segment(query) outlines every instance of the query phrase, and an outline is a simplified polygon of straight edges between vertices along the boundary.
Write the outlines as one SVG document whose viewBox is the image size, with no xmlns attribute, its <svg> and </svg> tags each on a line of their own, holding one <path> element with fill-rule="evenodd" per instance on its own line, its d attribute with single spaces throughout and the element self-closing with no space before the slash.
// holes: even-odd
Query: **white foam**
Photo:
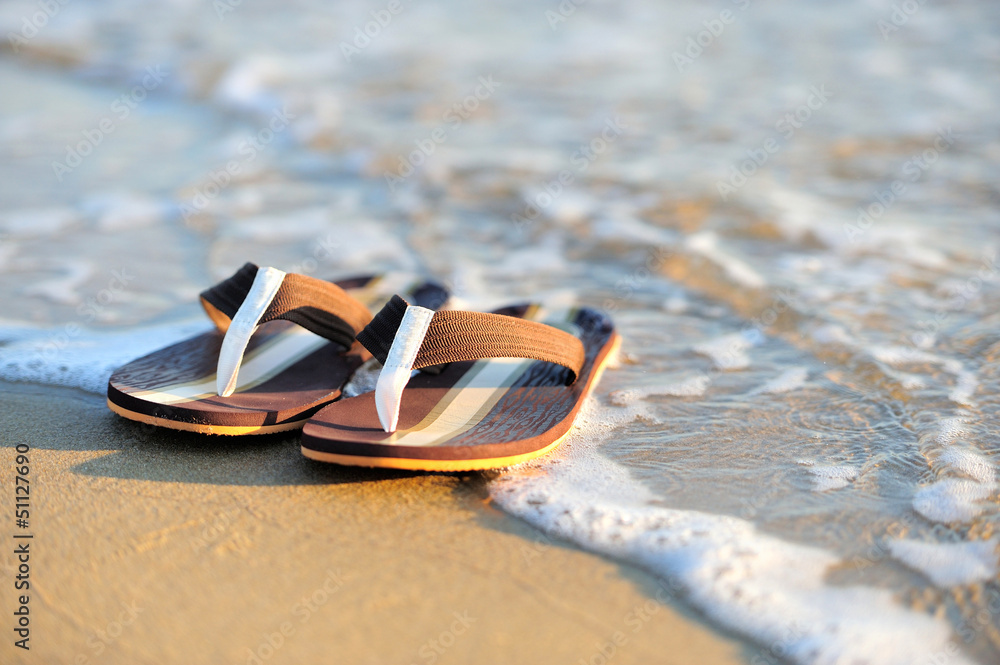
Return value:
<svg viewBox="0 0 1000 665">
<path fill-rule="evenodd" d="M 944 269 L 949 265 L 947 255 L 931 246 L 933 241 L 926 231 L 916 228 L 916 218 L 905 219 L 905 215 L 901 215 L 898 224 L 888 224 L 871 229 L 872 239 L 879 249 L 904 261 L 923 268 Z"/>
<path fill-rule="evenodd" d="M 996 478 L 996 469 L 989 459 L 979 452 L 971 449 L 952 447 L 945 450 L 936 460 L 938 464 L 943 464 L 964 474 L 975 481 L 988 484 L 994 482 Z"/>
<path fill-rule="evenodd" d="M 282 108 L 288 110 L 293 121 L 290 132 L 302 141 L 336 128 L 341 124 L 344 108 L 342 96 L 319 83 L 323 80 L 335 76 L 344 61 L 328 51 L 316 50 L 301 54 L 279 54 L 265 49 L 234 62 L 216 85 L 213 99 L 224 106 L 265 115 Z"/>
<path fill-rule="evenodd" d="M 949 399 L 957 403 L 969 406 L 975 406 L 972 397 L 978 388 L 979 382 L 974 372 L 966 370 L 961 370 L 956 373 L 956 384 L 949 394 Z"/>
<path fill-rule="evenodd" d="M 675 231 L 658 227 L 650 224 L 637 217 L 632 210 L 611 207 L 605 214 L 597 218 L 591 226 L 590 231 L 596 238 L 621 242 L 631 241 L 638 244 L 650 247 L 663 247 L 672 245 L 678 239 Z"/>
<path fill-rule="evenodd" d="M 663 396 L 690 397 L 703 395 L 712 381 L 708 375 L 699 375 L 693 377 L 649 387 L 618 390 L 610 394 L 611 403 L 617 406 L 625 406 L 633 404 L 638 401 L 653 396 Z"/>
<path fill-rule="evenodd" d="M 820 197 L 801 191 L 789 189 L 770 180 L 762 182 L 762 187 L 766 193 L 766 200 L 777 213 L 771 216 L 787 238 L 799 242 L 811 235 L 818 238 L 825 244 L 832 247 L 841 247 L 845 242 L 845 237 L 840 231 L 839 224 L 830 224 L 829 220 L 838 218 L 841 212 Z"/>
<path fill-rule="evenodd" d="M 2 269 L 15 258 L 18 254 L 18 244 L 0 235 L 0 269 Z"/>
<path fill-rule="evenodd" d="M 360 215 L 345 216 L 339 211 L 320 206 L 299 209 L 278 215 L 264 215 L 228 222 L 223 225 L 223 236 L 258 243 L 264 246 L 280 245 L 289 240 L 307 242 L 302 258 L 334 265 L 340 274 L 379 272 L 389 267 L 394 272 L 420 272 L 413 252 L 396 233 L 383 222 Z M 235 267 L 229 266 L 218 270 L 218 278 L 227 277 Z M 299 270 L 295 265 L 281 267 L 293 271 Z"/>
<path fill-rule="evenodd" d="M 81 206 L 84 210 L 94 216 L 97 229 L 103 231 L 112 231 L 127 230 L 154 225 L 164 220 L 170 209 L 169 205 L 151 198 L 128 193 L 104 193 L 88 198 Z"/>
<path fill-rule="evenodd" d="M 758 392 L 769 394 L 779 394 L 793 391 L 803 387 L 807 382 L 809 375 L 809 370 L 805 367 L 794 367 L 784 371 L 779 376 L 772 379 L 759 388 Z"/>
<path fill-rule="evenodd" d="M 54 268 L 63 274 L 53 278 L 40 280 L 24 287 L 22 291 L 24 295 L 42 297 L 57 303 L 67 305 L 74 305 L 82 301 L 78 293 L 78 288 L 88 280 L 93 272 L 93 265 L 87 261 L 75 259 L 63 259 Z M 44 269 L 50 262 L 42 262 L 36 267 Z"/>
<path fill-rule="evenodd" d="M 50 208 L 37 208 L 13 210 L 0 214 L 0 230 L 16 237 L 47 235 L 55 234 L 80 220 L 73 208 L 65 207 L 52 207 Z"/>
<path fill-rule="evenodd" d="M 847 487 L 852 481 L 856 479 L 860 471 L 859 467 L 851 465 L 817 465 L 813 462 L 800 460 L 798 463 L 808 467 L 808 471 L 813 475 L 813 492 L 823 492 Z"/>
<path fill-rule="evenodd" d="M 39 328 L 0 322 L 0 379 L 79 388 L 93 393 L 104 394 L 110 374 L 119 366 L 164 346 L 177 342 L 211 327 L 203 318 L 161 325 L 111 332 L 89 330 L 72 323 L 55 328 Z"/>
<path fill-rule="evenodd" d="M 266 244 L 323 237 L 328 233 L 331 226 L 330 212 L 327 207 L 319 206 L 295 210 L 285 211 L 278 215 L 266 215 L 243 218 L 226 226 L 226 235 L 233 237 L 247 239 Z"/>
<path fill-rule="evenodd" d="M 942 419 L 939 433 L 936 440 L 943 445 L 949 445 L 959 438 L 966 435 L 967 431 L 965 425 L 969 422 L 969 418 L 964 416 L 952 417 Z"/>
<path fill-rule="evenodd" d="M 947 372 L 954 375 L 956 379 L 955 386 L 949 391 L 948 398 L 955 402 L 967 406 L 975 406 L 971 399 L 978 388 L 979 382 L 974 371 L 967 370 L 960 361 L 936 355 L 917 348 L 904 346 L 886 346 L 878 345 L 869 348 L 869 353 L 877 360 L 892 366 L 897 367 L 915 363 L 921 363 L 939 365 Z"/>
<path fill-rule="evenodd" d="M 689 249 L 700 254 L 723 268 L 727 275 L 736 282 L 744 286 L 754 289 L 763 288 L 766 284 L 764 277 L 746 262 L 727 252 L 718 247 L 718 237 L 716 233 L 711 231 L 702 231 L 689 237 L 686 244 Z"/>
<path fill-rule="evenodd" d="M 996 575 L 998 561 L 996 540 L 953 543 L 933 543 L 908 540 L 895 540 L 888 543 L 889 551 L 894 558 L 925 575 L 938 587 L 947 587 L 971 584 L 992 579 Z"/>
<path fill-rule="evenodd" d="M 885 370 L 886 375 L 897 380 L 904 389 L 909 390 L 916 390 L 926 388 L 928 384 L 924 378 L 914 374 L 897 370 L 891 370 L 887 368 Z"/>
<path fill-rule="evenodd" d="M 293 92 L 285 90 L 292 84 L 308 85 L 325 72 L 334 72 L 339 66 L 339 60 L 319 52 L 299 55 L 280 55 L 273 53 L 256 53 L 236 62 L 223 76 L 216 87 L 215 98 L 222 103 L 241 109 L 262 112 L 269 112 L 285 99 L 297 99 Z"/>
<path fill-rule="evenodd" d="M 817 328 L 812 331 L 812 336 L 814 340 L 822 344 L 836 343 L 851 346 L 855 344 L 854 340 L 846 330 L 842 326 L 834 324 L 826 324 Z"/>
<path fill-rule="evenodd" d="M 568 188 L 559 196 L 554 198 L 552 203 L 544 212 L 557 223 L 568 225 L 583 221 L 594 215 L 598 208 L 598 203 L 596 198 L 586 190 Z"/>
<path fill-rule="evenodd" d="M 269 87 L 282 78 L 283 71 L 279 63 L 273 58 L 261 56 L 241 61 L 232 66 L 221 79 L 216 88 L 215 94 L 218 99 L 234 106 L 259 110 L 269 105 L 274 105 L 275 97 L 269 93 Z"/>
<path fill-rule="evenodd" d="M 872 346 L 869 350 L 870 354 L 877 360 L 896 367 L 914 363 L 941 364 L 945 361 L 940 357 L 916 348 L 904 346 L 885 346 L 880 345 Z"/>
<path fill-rule="evenodd" d="M 682 294 L 675 294 L 666 299 L 663 304 L 663 309 L 669 313 L 674 314 L 680 314 L 685 312 L 689 309 L 690 304 L 686 297 Z"/>
<path fill-rule="evenodd" d="M 565 258 L 564 240 L 556 234 L 547 234 L 530 245 L 505 252 L 502 259 L 487 266 L 487 273 L 502 276 L 515 276 L 519 278 L 526 274 L 553 273 L 565 274 L 569 268 Z"/>
<path fill-rule="evenodd" d="M 970 522 L 986 509 L 980 502 L 990 497 L 994 491 L 995 485 L 968 480 L 952 478 L 948 478 L 936 482 L 917 491 L 912 501 L 913 509 L 930 520 L 943 523 L 960 522 Z"/>
<path fill-rule="evenodd" d="M 747 368 L 750 364 L 750 359 L 746 351 L 759 343 L 757 337 L 740 333 L 731 333 L 693 346 L 695 352 L 709 357 L 718 369 L 727 370 L 737 370 Z"/>
<path fill-rule="evenodd" d="M 827 586 L 825 576 L 840 560 L 825 550 L 789 543 L 757 531 L 751 523 L 732 517 L 663 508 L 650 503 L 657 498 L 629 477 L 625 469 L 602 457 L 595 449 L 596 444 L 611 437 L 628 413 L 598 406 L 590 401 L 580 415 L 579 427 L 557 453 L 491 482 L 490 493 L 499 506 L 554 536 L 575 543 L 587 549 L 641 566 L 685 593 L 687 599 L 714 620 L 765 645 L 780 646 L 784 658 L 797 663 L 824 664 L 855 662 L 908 665 L 947 649 L 951 630 L 945 621 L 901 607 L 888 590 L 860 587 Z M 958 653 L 949 662 L 968 663 Z"/>
<path fill-rule="evenodd" d="M 351 397 L 355 397 L 365 393 L 372 392 L 376 389 L 378 378 L 382 369 L 382 365 L 376 358 L 372 358 L 357 369 L 343 389 L 343 396 L 347 398 Z"/>
</svg>

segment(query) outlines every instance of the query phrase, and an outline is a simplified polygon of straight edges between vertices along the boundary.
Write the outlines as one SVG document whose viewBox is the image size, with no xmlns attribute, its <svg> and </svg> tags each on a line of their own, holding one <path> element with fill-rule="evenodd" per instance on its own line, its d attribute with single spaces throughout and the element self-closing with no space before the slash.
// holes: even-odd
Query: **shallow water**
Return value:
<svg viewBox="0 0 1000 665">
<path fill-rule="evenodd" d="M 248 260 L 322 276 L 391 268 L 433 273 L 472 308 L 535 297 L 551 303 L 576 301 L 611 311 L 625 340 L 620 366 L 606 373 L 577 436 L 553 458 L 505 473 L 491 485 L 498 504 L 554 535 L 650 569 L 685 603 L 760 644 L 760 661 L 901 663 L 958 661 L 995 662 L 1000 656 L 997 439 L 1000 155 L 1000 7 L 987 3 L 922 4 L 912 15 L 897 15 L 889 2 L 815 3 L 508 3 L 487 9 L 456 3 L 403 3 L 367 44 L 354 38 L 388 3 L 76 2 L 65 6 L 29 39 L 4 42 L 0 65 L 0 296 L 6 308 L 0 338 L 0 376 L 9 379 L 72 385 L 100 393 L 111 367 L 201 326 L 197 292 Z M 0 34 L 20 33 L 39 5 L 11 1 L 0 7 Z"/>
</svg>

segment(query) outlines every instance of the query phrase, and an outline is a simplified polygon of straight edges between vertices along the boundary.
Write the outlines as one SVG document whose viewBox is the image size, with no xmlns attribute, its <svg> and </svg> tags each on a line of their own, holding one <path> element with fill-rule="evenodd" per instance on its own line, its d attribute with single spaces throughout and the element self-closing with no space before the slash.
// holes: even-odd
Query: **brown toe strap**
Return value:
<svg viewBox="0 0 1000 665">
<path fill-rule="evenodd" d="M 569 383 L 575 382 L 583 366 L 585 354 L 582 342 L 574 335 L 548 325 L 511 316 L 496 314 L 452 310 L 435 312 L 412 368 L 417 369 L 454 362 L 493 358 L 521 358 L 552 362 L 568 368 L 572 373 Z M 385 362 L 408 305 L 406 301 L 397 295 L 381 310 L 356 338 L 381 362 Z"/>
<path fill-rule="evenodd" d="M 351 346 L 357 333 L 372 319 L 371 313 L 365 306 L 333 283 L 298 274 L 288 273 L 284 278 L 273 299 L 260 319 L 260 323 L 281 319 L 291 321 L 323 337 L 346 347 Z M 258 265 L 247 263 L 231 277 L 201 293 L 201 304 L 220 330 L 225 331 L 247 296 L 258 272 Z"/>
</svg>

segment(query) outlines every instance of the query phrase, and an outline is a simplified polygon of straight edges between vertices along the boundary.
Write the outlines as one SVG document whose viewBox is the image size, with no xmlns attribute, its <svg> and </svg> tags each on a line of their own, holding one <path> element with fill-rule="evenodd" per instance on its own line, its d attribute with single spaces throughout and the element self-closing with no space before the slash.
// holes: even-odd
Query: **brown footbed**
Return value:
<svg viewBox="0 0 1000 665">
<path fill-rule="evenodd" d="M 579 379 L 570 386 L 566 385 L 568 369 L 551 363 L 536 361 L 500 399 L 479 423 L 448 441 L 447 445 L 410 446 L 385 442 L 390 436 L 380 427 L 373 392 L 331 403 L 311 418 L 303 429 L 302 449 L 325 455 L 371 458 L 385 458 L 433 460 L 484 460 L 514 457 L 543 450 L 566 434 L 617 338 L 609 319 L 594 310 L 582 309 L 573 320 L 583 331 L 580 337 L 585 349 L 585 357 Z M 398 430 L 402 433 L 420 423 L 474 365 L 474 360 L 450 364 L 438 375 L 422 373 L 411 379 L 403 394 Z M 501 313 L 523 315 L 524 307 L 516 311 L 501 309 Z"/>
<path fill-rule="evenodd" d="M 240 428 L 277 425 L 305 419 L 340 396 L 342 387 L 358 367 L 371 356 L 357 343 L 346 351 L 339 344 L 329 343 L 290 366 L 286 370 L 251 388 L 225 397 L 215 396 L 168 405 L 155 403 L 129 394 L 141 390 L 153 390 L 190 381 L 202 380 L 216 372 L 220 348 L 224 335 L 217 331 L 210 331 L 154 352 L 131 362 L 116 370 L 109 381 L 108 400 L 128 412 L 161 420 L 184 422 L 209 427 L 229 427 Z M 296 325 L 283 320 L 263 324 L 251 339 L 246 351 L 248 355 L 282 330 Z"/>
</svg>

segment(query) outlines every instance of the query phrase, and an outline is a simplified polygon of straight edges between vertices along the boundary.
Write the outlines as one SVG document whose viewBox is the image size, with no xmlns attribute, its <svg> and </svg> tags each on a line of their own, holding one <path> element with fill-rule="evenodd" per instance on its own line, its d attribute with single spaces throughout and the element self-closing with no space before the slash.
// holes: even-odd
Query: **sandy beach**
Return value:
<svg viewBox="0 0 1000 665">
<path fill-rule="evenodd" d="M 16 650 L 6 638 L 0 648 L 5 663 L 144 664 L 181 663 L 419 663 L 602 662 L 601 650 L 618 663 L 747 663 L 755 651 L 736 637 L 721 635 L 672 601 L 652 576 L 556 541 L 491 507 L 481 476 L 427 475 L 340 468 L 308 461 L 299 454 L 296 437 L 220 438 L 157 431 L 113 417 L 98 397 L 72 390 L 3 384 L 0 393 L 6 412 L 0 442 L 6 450 L 27 442 L 31 448 L 31 652 Z M 0 562 L 8 580 L 16 566 L 12 547 L 5 547 Z M 3 615 L 10 618 L 15 609 L 9 592 L 0 602 Z M 3 488 L 13 485 L 11 461 L 0 472 Z M 14 510 L 9 492 L 0 505 L 5 512 Z"/>
</svg>

